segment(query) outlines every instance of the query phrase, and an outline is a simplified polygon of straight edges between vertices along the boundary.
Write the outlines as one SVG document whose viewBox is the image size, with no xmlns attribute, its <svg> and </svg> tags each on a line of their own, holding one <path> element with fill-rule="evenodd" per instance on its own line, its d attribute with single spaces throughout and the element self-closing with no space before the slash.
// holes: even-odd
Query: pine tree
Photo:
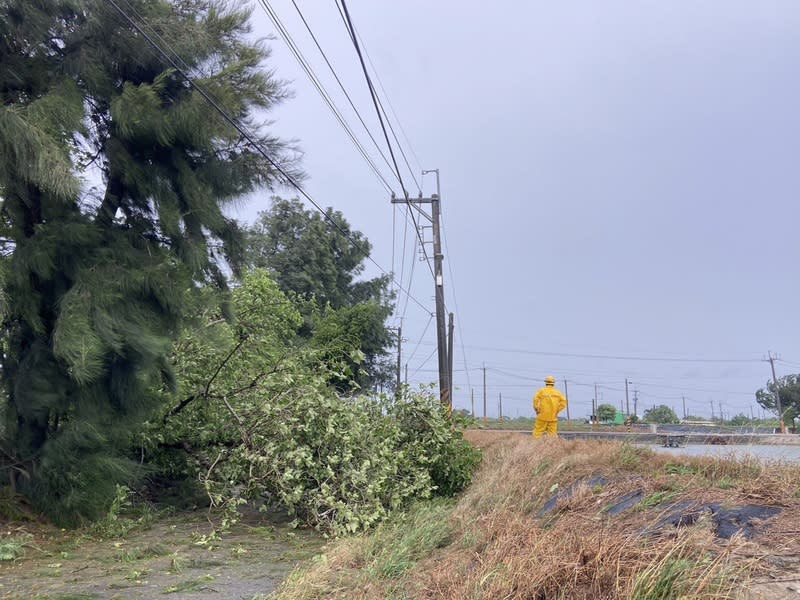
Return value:
<svg viewBox="0 0 800 600">
<path fill-rule="evenodd" d="M 0 3 L 0 185 L 3 254 L 8 257 L 3 284 L 3 380 L 8 396 L 2 435 L 13 483 L 51 517 L 66 525 L 96 516 L 107 507 L 116 483 L 131 481 L 137 464 L 124 455 L 132 431 L 152 413 L 156 387 L 173 384 L 169 351 L 184 317 L 182 300 L 187 290 L 210 284 L 225 287 L 226 273 L 237 272 L 242 245 L 236 223 L 224 214 L 225 206 L 258 187 L 273 184 L 277 175 L 269 163 L 185 80 L 109 2 L 102 0 L 10 0 Z M 269 52 L 249 39 L 248 11 L 220 0 L 119 0 L 118 5 L 160 44 L 180 57 L 179 65 L 235 119 L 246 124 L 273 156 L 287 160 L 287 148 L 259 126 L 258 113 L 286 97 L 283 84 L 262 68 Z"/>
</svg>

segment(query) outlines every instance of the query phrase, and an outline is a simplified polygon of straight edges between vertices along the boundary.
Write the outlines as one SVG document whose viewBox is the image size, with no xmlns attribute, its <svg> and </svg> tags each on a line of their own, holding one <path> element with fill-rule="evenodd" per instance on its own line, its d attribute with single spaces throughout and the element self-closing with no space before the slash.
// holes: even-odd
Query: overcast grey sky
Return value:
<svg viewBox="0 0 800 600">
<path fill-rule="evenodd" d="M 639 411 L 662 402 L 682 413 L 682 395 L 691 414 L 710 415 L 709 401 L 729 415 L 755 408 L 754 391 L 768 380 L 770 365 L 759 360 L 770 350 L 779 353 L 778 375 L 800 371 L 797 312 L 798 203 L 800 140 L 800 4 L 792 0 L 514 2 L 349 0 L 348 8 L 411 145 L 400 138 L 414 170 L 440 168 L 446 241 L 445 276 L 448 308 L 456 313 L 455 408 L 468 408 L 473 387 L 477 414 L 482 415 L 482 364 L 486 365 L 489 414 L 496 415 L 501 392 L 506 415 L 531 415 L 530 398 L 546 374 L 568 379 L 572 418 L 589 414 L 594 382 L 600 382 L 603 401 L 620 405 L 626 375 L 639 392 Z M 320 204 L 336 208 L 373 242 L 375 261 L 401 278 L 405 216 L 358 154 L 279 37 L 272 41 L 271 69 L 289 82 L 296 96 L 271 114 L 276 134 L 297 140 L 305 153 L 306 189 Z M 378 142 L 380 131 L 355 54 L 333 0 L 297 2 Z M 432 278 L 425 264 L 416 262 L 410 291 L 427 309 L 409 301 L 403 324 L 404 348 L 411 382 L 436 381 L 434 322 L 422 336 L 434 307 Z M 270 2 L 386 178 L 400 192 L 323 63 L 290 0 Z M 265 36 L 276 32 L 262 8 L 254 1 L 256 34 Z M 404 286 L 413 257 L 413 231 L 406 230 Z M 251 201 L 242 214 L 250 219 L 265 206 L 266 194 Z M 422 180 L 425 196 L 436 190 L 433 176 Z M 415 196 L 418 190 L 405 170 L 406 185 Z M 623 359 L 589 358 L 575 355 L 617 356 Z M 401 292 L 399 314 L 407 302 Z"/>
</svg>

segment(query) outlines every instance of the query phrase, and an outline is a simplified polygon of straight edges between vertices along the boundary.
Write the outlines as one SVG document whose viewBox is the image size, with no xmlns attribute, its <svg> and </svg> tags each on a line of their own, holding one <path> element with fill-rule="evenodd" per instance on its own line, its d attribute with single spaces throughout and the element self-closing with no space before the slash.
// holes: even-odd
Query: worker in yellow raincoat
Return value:
<svg viewBox="0 0 800 600">
<path fill-rule="evenodd" d="M 565 409 L 567 405 L 567 400 L 558 389 L 555 388 L 555 379 L 552 375 L 545 378 L 545 387 L 538 390 L 533 400 L 533 407 L 536 414 L 535 425 L 533 431 L 533 437 L 540 437 L 544 434 L 551 435 L 557 438 L 558 413 Z"/>
</svg>

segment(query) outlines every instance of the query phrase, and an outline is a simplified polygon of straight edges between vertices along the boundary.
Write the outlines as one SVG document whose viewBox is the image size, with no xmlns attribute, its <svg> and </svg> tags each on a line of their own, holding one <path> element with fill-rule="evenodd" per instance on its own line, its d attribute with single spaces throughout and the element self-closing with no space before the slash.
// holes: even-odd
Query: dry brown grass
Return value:
<svg viewBox="0 0 800 600">
<path fill-rule="evenodd" d="M 380 528 L 374 535 L 347 540 L 335 545 L 326 558 L 294 577 L 279 597 L 288 599 L 345 597 L 462 599 L 469 598 L 593 599 L 704 598 L 713 599 L 743 597 L 749 576 L 781 568 L 770 556 L 797 554 L 800 501 L 797 497 L 800 467 L 708 458 L 678 458 L 612 442 L 539 440 L 517 434 L 468 432 L 468 440 L 484 449 L 484 461 L 472 485 L 460 498 L 444 523 L 440 514 L 419 522 L 433 528 L 448 527 L 447 542 L 416 557 L 407 569 L 390 576 L 392 563 L 381 548 L 388 546 L 402 547 L 403 526 Z M 720 503 L 724 505 L 757 504 L 782 506 L 782 514 L 765 524 L 761 533 L 749 541 L 740 535 L 726 541 L 715 537 L 710 517 L 701 517 L 695 525 L 652 532 L 649 528 L 668 514 L 671 504 L 685 500 Z M 642 504 L 611 517 L 604 511 L 625 493 L 642 491 Z M 537 515 L 552 494 L 572 488 L 571 497 L 560 499 L 553 511 L 543 516 Z M 584 483 L 588 478 L 602 475 L 608 481 L 603 485 Z"/>
</svg>

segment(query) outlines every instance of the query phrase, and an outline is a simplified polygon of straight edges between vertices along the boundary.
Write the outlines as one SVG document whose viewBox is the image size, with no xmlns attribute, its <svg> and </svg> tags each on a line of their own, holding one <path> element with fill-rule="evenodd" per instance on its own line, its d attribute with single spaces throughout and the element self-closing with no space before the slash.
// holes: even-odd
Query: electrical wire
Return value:
<svg viewBox="0 0 800 600">
<path fill-rule="evenodd" d="M 369 63 L 375 76 L 381 90 L 400 129 L 419 170 L 422 170 L 421 163 L 396 112 L 389 96 L 383 84 L 379 74 L 371 58 L 363 39 L 356 30 L 356 33 Z M 399 142 L 395 135 L 395 141 L 402 147 Z M 419 183 L 417 187 L 422 187 Z M 408 167 L 408 160 L 406 164 Z M 393 136 L 394 131 L 392 130 Z"/>
<path fill-rule="evenodd" d="M 406 218 L 404 219 L 403 242 L 403 247 L 401 253 L 401 261 L 400 280 L 402 283 L 405 272 L 405 266 L 407 243 L 408 213 L 408 206 L 405 207 L 406 213 Z M 394 214 L 396 214 L 397 209 L 396 205 L 393 205 L 393 236 L 394 234 Z M 395 307 L 395 314 L 397 314 L 397 309 L 399 306 L 399 300 Z M 403 317 L 399 317 L 402 323 Z M 394 250 L 394 241 L 393 243 L 393 252 Z M 409 283 L 409 290 L 410 288 L 410 281 Z"/>
<path fill-rule="evenodd" d="M 315 207 L 331 225 L 335 228 L 355 247 L 363 252 L 364 250 L 351 234 L 342 228 L 310 195 L 282 166 L 265 151 L 261 145 L 247 129 L 226 112 L 208 92 L 188 75 L 179 65 L 180 57 L 172 50 L 177 58 L 171 56 L 145 31 L 134 20 L 115 0 L 107 0 L 127 22 L 185 79 L 187 83 L 203 97 L 205 101 L 221 115 L 226 122 L 236 129 L 269 164 L 283 177 L 284 181 L 293 187 Z M 385 275 L 394 280 L 394 276 L 390 274 L 366 252 L 366 258 Z M 409 298 L 429 314 L 429 309 L 406 290 L 404 289 Z M 146 20 L 140 16 L 143 23 L 147 24 Z M 151 32 L 155 30 L 148 25 Z"/>
<path fill-rule="evenodd" d="M 346 133 L 353 144 L 389 193 L 393 193 L 390 186 L 359 141 L 317 76 L 277 14 L 267 0 L 259 0 L 259 4 L 264 10 L 276 28 L 305 73 L 327 106 Z"/>
<path fill-rule="evenodd" d="M 410 202 L 408 192 L 403 182 L 391 142 L 388 136 L 379 99 L 373 85 L 365 64 L 355 31 L 345 0 L 340 0 L 341 4 L 341 8 L 344 12 L 339 11 L 345 22 L 345 26 L 349 34 L 359 59 L 376 113 L 384 135 L 395 169 L 398 178 L 407 204 Z M 435 278 L 432 267 L 426 251 L 416 219 L 412 211 L 409 211 L 420 239 L 422 248 L 432 275 Z M 405 157 L 402 147 L 398 144 L 401 154 Z M 416 178 L 411 170 L 412 176 L 416 183 Z M 390 128 L 391 130 L 391 123 L 386 119 Z M 408 167 L 407 158 L 406 163 Z"/>
<path fill-rule="evenodd" d="M 370 65 L 395 119 L 402 132 L 412 154 L 421 170 L 421 165 L 400 121 L 395 111 L 388 94 L 383 85 L 378 72 L 370 57 L 363 39 L 358 32 L 352 22 L 345 16 L 337 2 L 337 6 L 340 15 L 346 27 L 351 34 L 351 41 L 354 33 Z M 404 160 L 406 166 L 416 184 L 419 192 L 422 186 L 416 178 L 415 172 L 411 167 L 401 144 L 395 132 L 387 113 L 384 108 L 379 95 L 378 94 L 377 99 L 380 109 L 384 116 L 394 139 Z"/>
<path fill-rule="evenodd" d="M 336 5 L 352 43 L 356 51 L 370 94 L 386 142 L 395 168 L 396 175 L 400 183 L 406 203 L 409 204 L 409 194 L 402 180 L 402 176 L 399 169 L 392 145 L 389 139 L 384 121 L 385 111 L 382 112 L 382 106 L 373 85 L 365 64 L 354 27 L 344 0 L 341 0 L 341 8 L 337 0 Z M 432 277 L 434 277 L 433 269 L 430 263 L 416 218 L 412 210 L 409 211 L 420 241 L 422 249 L 428 264 Z M 419 188 L 422 189 L 410 167 L 406 158 L 406 164 Z M 391 130 L 397 143 L 397 138 L 387 117 L 386 122 Z M 402 146 L 398 143 L 401 154 L 405 157 Z"/>
<path fill-rule="evenodd" d="M 538 351 L 523 349 L 499 348 L 495 347 L 475 346 L 466 346 L 472 349 L 499 352 L 520 354 L 574 358 L 614 360 L 622 360 L 656 362 L 699 363 L 743 363 L 752 364 L 760 361 L 760 359 L 740 359 L 718 358 L 691 358 L 634 356 L 614 355 L 569 353 Z"/>
<path fill-rule="evenodd" d="M 419 373 L 420 368 L 428 363 L 433 356 L 436 351 L 436 349 L 435 348 L 421 364 L 420 367 L 413 371 L 409 378 L 412 378 L 418 371 Z"/>
<path fill-rule="evenodd" d="M 416 236 L 414 239 L 414 245 L 412 251 L 412 258 L 409 276 L 408 289 L 411 289 L 411 285 L 413 278 L 414 272 L 414 268 L 416 263 L 417 243 L 418 238 Z M 407 311 L 409 298 L 406 295 L 406 299 L 401 317 L 401 320 L 405 319 L 406 313 Z M 405 208 L 409 211 L 408 207 Z"/>
<path fill-rule="evenodd" d="M 420 345 L 420 343 L 425 336 L 433 318 L 433 314 L 431 314 L 417 343 L 411 353 L 406 360 L 406 364 L 412 359 Z"/>
<path fill-rule="evenodd" d="M 452 265 L 452 258 L 447 261 L 448 271 L 450 278 L 450 289 L 451 289 L 456 311 L 456 314 L 461 314 L 458 306 L 455 282 L 451 265 Z M 442 235 L 445 251 L 445 255 L 450 256 L 448 247 L 444 221 L 444 211 L 442 210 L 440 204 L 440 218 Z M 464 344 L 464 340 L 463 331 L 459 320 L 457 321 L 457 325 L 459 336 L 459 341 L 462 353 L 462 359 L 466 368 L 466 354 Z M 467 370 L 467 384 L 471 389 L 471 382 L 469 377 L 469 373 Z"/>
<path fill-rule="evenodd" d="M 299 16 L 336 81 L 339 87 L 344 94 L 367 134 L 373 143 L 376 149 L 391 171 L 391 165 L 381 149 L 378 143 L 356 107 L 345 87 L 321 46 L 300 8 L 295 0 L 291 0 Z"/>
<path fill-rule="evenodd" d="M 370 93 L 389 151 L 395 171 L 400 183 L 404 198 L 408 199 L 409 195 L 404 184 L 391 143 L 389 139 L 383 117 L 379 108 L 376 93 L 362 56 L 361 50 L 356 37 L 354 31 L 345 0 L 341 0 L 347 27 L 353 44 L 359 59 Z"/>
</svg>

